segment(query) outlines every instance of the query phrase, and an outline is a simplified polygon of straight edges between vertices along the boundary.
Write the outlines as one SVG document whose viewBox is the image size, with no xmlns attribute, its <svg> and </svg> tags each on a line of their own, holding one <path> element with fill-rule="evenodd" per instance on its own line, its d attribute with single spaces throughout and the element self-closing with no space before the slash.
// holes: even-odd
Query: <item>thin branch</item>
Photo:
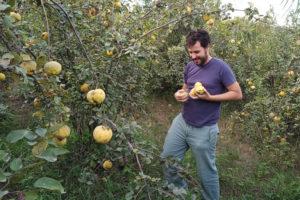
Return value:
<svg viewBox="0 0 300 200">
<path fill-rule="evenodd" d="M 85 48 L 84 47 L 84 46 L 71 20 L 69 15 L 68 14 L 65 10 L 60 4 L 53 0 L 50 1 L 53 3 L 61 9 L 61 10 L 65 15 L 67 19 L 71 26 L 71 29 L 74 31 L 75 35 L 77 38 L 83 51 L 85 58 L 88 60 L 90 68 L 94 76 L 94 79 L 95 83 L 97 89 L 98 87 L 98 78 L 94 69 L 92 65 L 92 63 L 89 57 L 88 56 L 88 55 Z"/>
<path fill-rule="evenodd" d="M 13 51 L 12 50 L 9 45 L 7 40 L 6 39 L 2 34 L 1 32 L 0 35 L 0 36 L 2 40 L 6 46 L 9 51 Z"/>
<path fill-rule="evenodd" d="M 44 5 L 44 0 L 41 0 L 41 4 L 43 8 L 43 11 L 45 16 L 47 31 L 48 35 L 47 40 L 48 38 L 48 61 L 50 61 L 51 51 L 50 35 L 50 30 L 48 20 L 46 11 Z"/>
<path fill-rule="evenodd" d="M 154 9 L 149 10 L 145 15 L 140 18 L 140 20 L 142 20 L 146 18 L 150 13 L 154 11 L 155 7 Z"/>
<path fill-rule="evenodd" d="M 140 163 L 140 162 L 139 158 L 137 154 L 135 154 L 135 155 L 139 169 L 142 174 L 144 174 L 142 167 Z M 149 200 L 151 200 L 150 191 L 149 193 L 148 185 L 145 179 L 143 179 L 144 181 L 145 186 L 146 186 L 148 197 Z M 107 121 L 113 125 L 116 129 L 118 128 L 116 124 L 106 117 L 105 116 L 104 120 Z M 133 146 L 129 141 L 128 139 L 127 142 L 127 143 L 129 147 L 132 151 L 134 150 Z M 126 138 L 125 134 L 124 137 Z"/>
<path fill-rule="evenodd" d="M 171 20 L 171 21 L 167 23 L 157 27 L 149 31 L 138 38 L 137 41 L 145 37 L 156 30 L 163 28 L 170 25 L 171 24 L 181 20 L 185 17 L 187 16 L 185 16 L 179 19 L 177 19 Z"/>
<path fill-rule="evenodd" d="M 197 15 L 205 13 L 214 13 L 222 11 L 223 10 L 218 9 L 210 12 L 203 12 L 205 11 L 198 13 L 199 12 L 195 13 L 194 13 L 187 15 L 185 15 L 177 19 L 172 20 L 167 23 L 157 27 L 149 31 L 138 38 L 137 41 L 143 38 L 153 32 L 157 30 L 168 26 L 173 23 L 175 23 L 184 19 L 185 18 L 186 18 L 192 15 Z"/>
<path fill-rule="evenodd" d="M 146 185 L 143 185 L 134 197 L 134 199 L 138 199 L 137 198 L 139 194 L 144 188 Z"/>
</svg>

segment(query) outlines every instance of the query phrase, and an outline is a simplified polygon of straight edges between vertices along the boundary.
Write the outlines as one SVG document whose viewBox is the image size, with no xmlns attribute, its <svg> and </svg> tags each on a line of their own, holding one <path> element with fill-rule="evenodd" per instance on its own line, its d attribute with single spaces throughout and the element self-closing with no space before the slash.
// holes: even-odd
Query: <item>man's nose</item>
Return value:
<svg viewBox="0 0 300 200">
<path fill-rule="evenodd" d="M 196 58 L 196 54 L 192 53 L 190 53 L 190 57 L 193 59 Z"/>
</svg>

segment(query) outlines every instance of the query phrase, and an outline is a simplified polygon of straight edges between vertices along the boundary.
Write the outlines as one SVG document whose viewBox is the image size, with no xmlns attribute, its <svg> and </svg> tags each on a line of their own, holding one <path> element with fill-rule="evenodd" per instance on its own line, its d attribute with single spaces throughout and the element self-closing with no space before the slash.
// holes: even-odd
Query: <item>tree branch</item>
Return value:
<svg viewBox="0 0 300 200">
<path fill-rule="evenodd" d="M 185 15 L 177 19 L 171 20 L 171 21 L 167 23 L 157 27 L 149 31 L 138 38 L 137 41 L 143 38 L 153 32 L 157 30 L 165 27 L 171 25 L 169 24 L 175 23 L 184 19 L 185 18 L 186 18 L 192 15 L 197 15 L 205 13 L 214 13 L 222 11 L 223 10 L 218 9 L 210 12 L 205 12 L 205 11 L 198 13 L 199 12 L 195 13 L 194 13 L 187 15 Z"/>
<path fill-rule="evenodd" d="M 6 46 L 9 51 L 12 51 L 8 43 L 8 42 L 5 37 L 2 35 L 2 33 L 0 33 L 0 36 L 2 40 Z M 2 32 L 2 31 L 1 31 Z"/>
<path fill-rule="evenodd" d="M 47 40 L 48 38 L 48 61 L 50 61 L 51 51 L 50 35 L 50 30 L 48 20 L 46 11 L 44 5 L 44 0 L 41 0 L 41 4 L 43 8 L 43 11 L 45 16 L 47 31 L 48 35 Z"/>
<path fill-rule="evenodd" d="M 94 76 L 94 79 L 95 83 L 97 89 L 98 87 L 98 78 L 94 69 L 92 65 L 92 63 L 89 57 L 88 56 L 88 55 L 85 48 L 84 47 L 84 46 L 76 30 L 68 14 L 65 10 L 60 4 L 53 0 L 50 1 L 56 5 L 56 6 L 60 8 L 60 9 L 65 15 L 67 19 L 70 24 L 72 30 L 74 31 L 75 35 L 77 38 L 83 51 L 85 57 L 88 61 L 89 62 L 89 66 Z"/>
<path fill-rule="evenodd" d="M 137 154 L 135 154 L 135 155 L 139 169 L 142 174 L 144 174 L 142 167 L 140 163 L 139 158 Z M 117 129 L 118 128 L 116 124 L 106 117 L 104 117 L 104 121 L 107 121 Z M 150 191 L 149 193 L 148 185 L 145 179 L 142 180 L 144 180 L 144 184 L 146 187 L 148 195 L 148 199 L 151 200 Z M 127 143 L 129 147 L 132 151 L 134 150 L 133 146 L 129 141 L 128 139 L 127 142 Z M 126 138 L 125 134 L 124 137 Z"/>
</svg>

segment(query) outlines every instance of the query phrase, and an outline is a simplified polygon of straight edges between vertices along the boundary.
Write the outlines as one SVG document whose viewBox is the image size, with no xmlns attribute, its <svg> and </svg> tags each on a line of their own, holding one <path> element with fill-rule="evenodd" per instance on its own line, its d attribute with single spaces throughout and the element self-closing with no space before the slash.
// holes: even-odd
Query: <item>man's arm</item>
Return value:
<svg viewBox="0 0 300 200">
<path fill-rule="evenodd" d="M 205 90 L 205 93 L 202 95 L 196 94 L 200 100 L 201 99 L 202 99 L 210 101 L 226 101 L 241 100 L 243 96 L 242 97 L 242 92 L 240 87 L 238 83 L 236 82 L 234 82 L 234 83 L 226 87 L 228 91 L 222 94 L 212 95 L 209 94 L 208 91 Z"/>
<path fill-rule="evenodd" d="M 188 89 L 188 86 L 185 82 L 182 87 L 183 91 L 184 90 Z"/>
</svg>

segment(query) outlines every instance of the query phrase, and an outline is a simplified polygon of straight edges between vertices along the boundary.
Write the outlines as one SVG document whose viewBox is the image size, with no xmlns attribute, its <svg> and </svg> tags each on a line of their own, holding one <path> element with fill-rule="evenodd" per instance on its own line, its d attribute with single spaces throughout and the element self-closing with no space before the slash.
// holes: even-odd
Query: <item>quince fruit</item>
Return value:
<svg viewBox="0 0 300 200">
<path fill-rule="evenodd" d="M 212 26 L 214 23 L 214 19 L 209 19 L 206 23 L 207 25 Z"/>
<path fill-rule="evenodd" d="M 204 88 L 201 82 L 196 82 L 194 87 L 196 92 L 200 94 L 204 94 Z"/>
<path fill-rule="evenodd" d="M 106 160 L 103 164 L 103 168 L 106 170 L 113 168 L 112 167 L 112 162 L 108 160 Z"/>
<path fill-rule="evenodd" d="M 48 37 L 48 32 L 43 32 L 41 36 L 42 39 L 46 40 Z"/>
<path fill-rule="evenodd" d="M 116 7 L 121 8 L 121 6 L 122 6 L 120 2 L 115 2 L 113 3 Z"/>
<path fill-rule="evenodd" d="M 186 7 L 187 13 L 187 14 L 191 14 L 192 10 L 189 6 Z"/>
<path fill-rule="evenodd" d="M 53 140 L 52 141 L 58 145 L 58 146 L 62 146 L 66 144 L 67 142 L 67 138 L 60 139 L 60 138 L 55 137 L 51 139 Z"/>
<path fill-rule="evenodd" d="M 61 64 L 55 61 L 49 61 L 51 62 L 47 62 L 44 66 L 44 70 L 46 74 L 47 73 L 49 75 L 57 75 L 61 72 L 62 68 Z"/>
<path fill-rule="evenodd" d="M 63 126 L 54 133 L 54 136 L 60 139 L 63 139 L 69 136 L 71 131 L 71 129 L 66 125 Z"/>
<path fill-rule="evenodd" d="M 87 92 L 88 90 L 89 85 L 87 83 L 83 83 L 85 84 L 80 85 L 80 91 L 83 92 Z"/>
<path fill-rule="evenodd" d="M 112 131 L 110 128 L 103 125 L 100 125 L 95 128 L 93 132 L 93 136 L 96 142 L 103 144 L 105 144 L 109 142 L 111 140 L 113 132 Z"/>
<path fill-rule="evenodd" d="M 19 65 L 22 67 L 26 69 L 27 71 L 27 75 L 32 75 L 35 70 L 36 72 L 37 68 L 37 63 L 34 61 L 30 60 L 28 61 L 24 61 Z"/>
<path fill-rule="evenodd" d="M 11 18 L 12 17 L 17 21 L 21 21 L 22 18 L 20 14 L 19 13 L 11 12 L 10 13 Z"/>
<path fill-rule="evenodd" d="M 280 117 L 275 116 L 274 119 L 273 117 L 274 122 L 279 123 L 280 121 Z"/>
<path fill-rule="evenodd" d="M 204 14 L 203 19 L 204 21 L 208 21 L 210 18 L 211 17 L 207 14 Z"/>
<path fill-rule="evenodd" d="M 34 107 L 41 107 L 43 105 L 37 100 L 39 99 L 35 98 L 33 103 L 34 105 Z"/>
<path fill-rule="evenodd" d="M 0 73 L 0 81 L 4 81 L 6 77 L 4 73 Z"/>
<path fill-rule="evenodd" d="M 195 93 L 195 88 L 192 88 L 190 91 L 189 95 L 192 97 L 197 97 Z"/>
<path fill-rule="evenodd" d="M 90 103 L 95 104 L 93 105 L 99 104 L 103 102 L 105 98 L 105 92 L 101 89 L 97 89 L 93 90 L 90 90 L 87 94 L 87 99 Z"/>
<path fill-rule="evenodd" d="M 287 94 L 283 91 L 282 91 L 278 94 L 283 97 Z"/>
</svg>

